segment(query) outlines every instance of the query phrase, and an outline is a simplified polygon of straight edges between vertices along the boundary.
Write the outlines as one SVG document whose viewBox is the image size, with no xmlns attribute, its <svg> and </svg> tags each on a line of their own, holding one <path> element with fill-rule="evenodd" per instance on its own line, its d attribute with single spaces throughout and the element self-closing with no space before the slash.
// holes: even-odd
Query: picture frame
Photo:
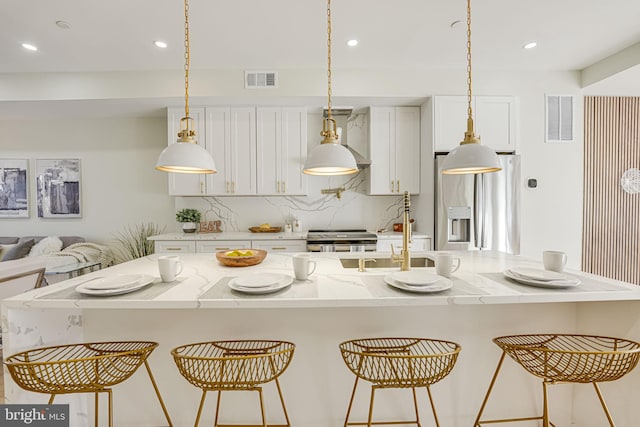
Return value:
<svg viewBox="0 0 640 427">
<path fill-rule="evenodd" d="M 29 203 L 29 175 L 28 173 L 29 159 L 14 159 L 0 158 L 0 218 L 28 218 L 30 214 Z"/>
<path fill-rule="evenodd" d="M 81 159 L 36 159 L 35 163 L 36 177 L 37 205 L 38 218 L 78 218 L 82 216 L 81 184 Z"/>
</svg>

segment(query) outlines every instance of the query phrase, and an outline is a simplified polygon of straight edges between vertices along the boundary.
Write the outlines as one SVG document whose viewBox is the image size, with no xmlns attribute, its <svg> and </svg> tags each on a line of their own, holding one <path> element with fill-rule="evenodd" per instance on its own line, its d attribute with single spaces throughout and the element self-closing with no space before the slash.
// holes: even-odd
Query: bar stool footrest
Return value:
<svg viewBox="0 0 640 427">
<path fill-rule="evenodd" d="M 539 416 L 537 417 L 526 417 L 518 418 L 504 419 L 484 420 L 478 421 L 473 427 L 481 427 L 485 424 L 509 423 L 527 421 L 544 420 L 543 416 Z M 557 427 L 551 422 L 549 422 L 550 426 Z"/>
</svg>

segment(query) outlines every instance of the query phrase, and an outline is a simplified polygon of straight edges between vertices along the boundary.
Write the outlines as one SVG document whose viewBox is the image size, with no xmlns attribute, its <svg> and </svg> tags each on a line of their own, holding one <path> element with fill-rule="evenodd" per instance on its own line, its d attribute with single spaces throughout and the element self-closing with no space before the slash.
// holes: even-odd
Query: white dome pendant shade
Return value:
<svg viewBox="0 0 640 427">
<path fill-rule="evenodd" d="M 336 121 L 332 118 L 331 99 L 332 88 L 331 57 L 332 34 L 331 17 L 331 0 L 327 0 L 327 32 L 328 36 L 327 43 L 328 50 L 327 54 L 328 98 L 328 103 L 327 116 L 323 121 L 323 129 L 320 135 L 324 137 L 319 146 L 315 147 L 307 157 L 304 167 L 303 173 L 310 175 L 323 176 L 347 175 L 359 172 L 358 171 L 356 160 L 352 153 L 338 142 L 337 129 Z"/>
<path fill-rule="evenodd" d="M 214 161 L 210 153 L 196 142 L 193 120 L 191 117 L 183 117 L 180 122 L 181 128 L 179 133 L 177 142 L 168 146 L 160 154 L 155 168 L 160 171 L 179 173 L 186 173 L 207 174 L 216 173 L 216 169 Z"/>
<path fill-rule="evenodd" d="M 473 128 L 473 121 L 471 117 L 468 120 L 468 129 L 465 133 L 465 139 L 453 150 L 444 158 L 441 173 L 446 174 L 472 174 L 496 172 L 502 169 L 498 155 L 494 150 L 480 143 L 480 138 L 475 135 Z"/>
<path fill-rule="evenodd" d="M 356 161 L 352 153 L 345 147 L 338 143 L 336 123 L 334 119 L 327 117 L 323 122 L 323 130 L 321 134 L 324 138 L 319 146 L 315 147 L 308 156 L 305 163 L 303 172 L 308 175 L 331 176 L 352 174 L 358 172 Z"/>
<path fill-rule="evenodd" d="M 185 115 L 180 121 L 180 129 L 176 143 L 170 145 L 160 153 L 155 169 L 167 172 L 201 174 L 209 174 L 216 173 L 215 163 L 209 152 L 203 147 L 198 145 L 195 138 L 194 121 L 189 115 L 189 81 L 190 59 L 189 16 L 188 12 L 189 8 L 188 0 L 184 0 L 185 32 Z"/>
<path fill-rule="evenodd" d="M 178 142 L 170 145 L 161 152 L 155 168 L 162 171 L 180 173 L 190 173 L 205 174 L 216 173 L 216 169 L 214 161 L 210 154 L 202 147 L 194 143 Z"/>
<path fill-rule="evenodd" d="M 467 129 L 463 140 L 460 145 L 450 152 L 444 159 L 441 171 L 442 174 L 475 174 L 495 172 L 502 170 L 499 158 L 496 152 L 491 148 L 481 145 L 480 138 L 475 135 L 473 119 L 472 105 L 471 40 L 471 0 L 467 0 L 467 56 L 468 110 Z"/>
</svg>

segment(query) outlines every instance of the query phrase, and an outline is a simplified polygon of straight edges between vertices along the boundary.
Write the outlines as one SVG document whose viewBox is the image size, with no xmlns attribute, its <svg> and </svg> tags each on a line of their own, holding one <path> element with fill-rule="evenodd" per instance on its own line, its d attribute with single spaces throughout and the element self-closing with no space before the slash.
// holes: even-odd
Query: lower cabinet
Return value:
<svg viewBox="0 0 640 427">
<path fill-rule="evenodd" d="M 218 251 L 237 249 L 262 249 L 271 252 L 306 252 L 306 240 L 294 239 L 287 240 L 277 239 L 271 240 L 211 240 L 189 241 L 160 241 L 156 240 L 154 243 L 155 253 L 161 254 L 176 253 L 214 253 Z"/>
<path fill-rule="evenodd" d="M 155 253 L 194 253 L 196 250 L 196 241 L 161 241 L 155 240 L 154 245 Z"/>
<path fill-rule="evenodd" d="M 214 253 L 218 251 L 228 250 L 235 249 L 251 249 L 251 241 L 247 240 L 216 240 L 214 241 L 200 241 L 196 242 L 196 253 Z"/>
<path fill-rule="evenodd" d="M 393 245 L 394 251 L 398 254 L 402 249 L 403 245 L 402 242 L 402 238 L 398 239 L 378 239 L 377 244 L 377 252 L 391 252 L 391 245 Z M 410 251 L 415 252 L 422 252 L 431 250 L 431 240 L 430 236 L 425 238 L 414 238 L 410 244 Z"/>
<path fill-rule="evenodd" d="M 306 252 L 306 240 L 253 240 L 251 247 L 255 249 L 261 249 L 266 250 L 270 252 Z"/>
</svg>

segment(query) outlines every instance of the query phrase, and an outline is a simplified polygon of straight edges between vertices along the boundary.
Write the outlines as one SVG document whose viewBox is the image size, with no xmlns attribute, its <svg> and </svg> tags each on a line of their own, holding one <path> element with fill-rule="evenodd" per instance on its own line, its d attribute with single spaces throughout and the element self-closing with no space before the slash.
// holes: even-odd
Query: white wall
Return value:
<svg viewBox="0 0 640 427">
<path fill-rule="evenodd" d="M 106 209 L 112 205 L 84 188 L 86 216 L 82 220 L 58 222 L 35 219 L 0 221 L 0 227 L 10 226 L 14 233 L 44 232 L 49 226 L 60 232 L 77 230 L 89 236 L 105 236 L 127 223 L 152 219 L 173 226 L 174 205 L 166 190 L 166 179 L 153 170 L 153 163 L 165 140 L 164 127 L 159 120 L 140 119 L 77 121 L 65 118 L 52 123 L 4 121 L 0 135 L 3 157 L 7 151 L 13 156 L 26 151 L 31 156 L 61 154 L 83 158 L 83 174 L 86 184 L 96 179 L 95 187 L 112 198 L 120 191 L 126 193 L 121 197 L 130 204 L 126 213 Z M 575 116 L 576 142 L 564 144 L 545 144 L 544 139 L 544 93 L 581 95 L 578 72 L 546 72 L 491 70 L 475 67 L 473 83 L 475 95 L 514 95 L 520 100 L 519 131 L 523 178 L 534 177 L 540 182 L 537 190 L 524 190 L 522 200 L 523 218 L 522 254 L 539 258 L 542 249 L 566 250 L 570 266 L 579 267 L 581 251 L 582 195 L 582 105 L 578 106 Z M 15 117 L 18 104 L 25 109 L 26 101 L 72 99 L 82 100 L 130 98 L 144 104 L 165 96 L 172 105 L 181 105 L 179 77 L 177 73 L 152 72 L 148 73 L 102 73 L 74 75 L 6 75 L 0 91 L 0 98 L 21 103 L 0 103 L 0 114 Z M 465 70 L 385 69 L 381 70 L 335 69 L 333 77 L 334 105 L 340 105 L 341 99 L 366 105 L 368 98 L 378 105 L 402 97 L 419 105 L 430 95 L 464 95 L 466 90 Z M 194 105 L 228 102 L 256 105 L 283 101 L 295 105 L 313 98 L 316 108 L 325 103 L 326 75 L 322 70 L 281 70 L 278 90 L 244 90 L 240 70 L 224 70 L 194 71 L 191 98 Z M 347 203 L 333 205 L 326 215 L 367 221 L 372 210 L 365 197 L 352 201 L 354 210 L 341 215 L 340 211 Z M 109 159 L 116 159 L 122 185 L 112 190 L 106 178 L 110 169 L 106 164 Z M 280 219 L 282 207 L 276 207 L 268 211 L 267 221 Z M 417 199 L 416 208 L 429 209 L 429 200 Z M 98 171 L 98 177 L 89 177 L 87 163 Z M 82 114 L 89 108 L 105 108 L 104 102 L 97 107 L 84 102 Z M 250 198 L 236 201 L 239 207 L 250 206 Z M 200 202 L 176 200 L 175 206 Z M 388 202 L 374 203 L 373 213 Z M 53 106 L 50 114 L 65 114 Z M 106 103 L 107 110 L 118 103 Z M 417 227 L 426 232 L 423 222 Z M 242 229 L 248 222 L 237 223 Z M 316 139 L 309 139 L 310 148 Z M 465 125 L 461 123 L 461 137 Z"/>
<path fill-rule="evenodd" d="M 75 120 L 71 118 L 55 120 L 34 120 L 0 121 L 0 158 L 25 158 L 30 160 L 29 183 L 30 219 L 0 219 L 0 235 L 79 235 L 96 242 L 107 243 L 126 226 L 147 222 L 173 226 L 173 201 L 167 195 L 166 175 L 153 169 L 157 156 L 166 144 L 166 121 L 158 118 L 93 119 Z M 66 219 L 45 219 L 37 217 L 35 194 L 35 158 L 62 158 L 81 159 L 81 175 L 82 218 Z"/>
</svg>

